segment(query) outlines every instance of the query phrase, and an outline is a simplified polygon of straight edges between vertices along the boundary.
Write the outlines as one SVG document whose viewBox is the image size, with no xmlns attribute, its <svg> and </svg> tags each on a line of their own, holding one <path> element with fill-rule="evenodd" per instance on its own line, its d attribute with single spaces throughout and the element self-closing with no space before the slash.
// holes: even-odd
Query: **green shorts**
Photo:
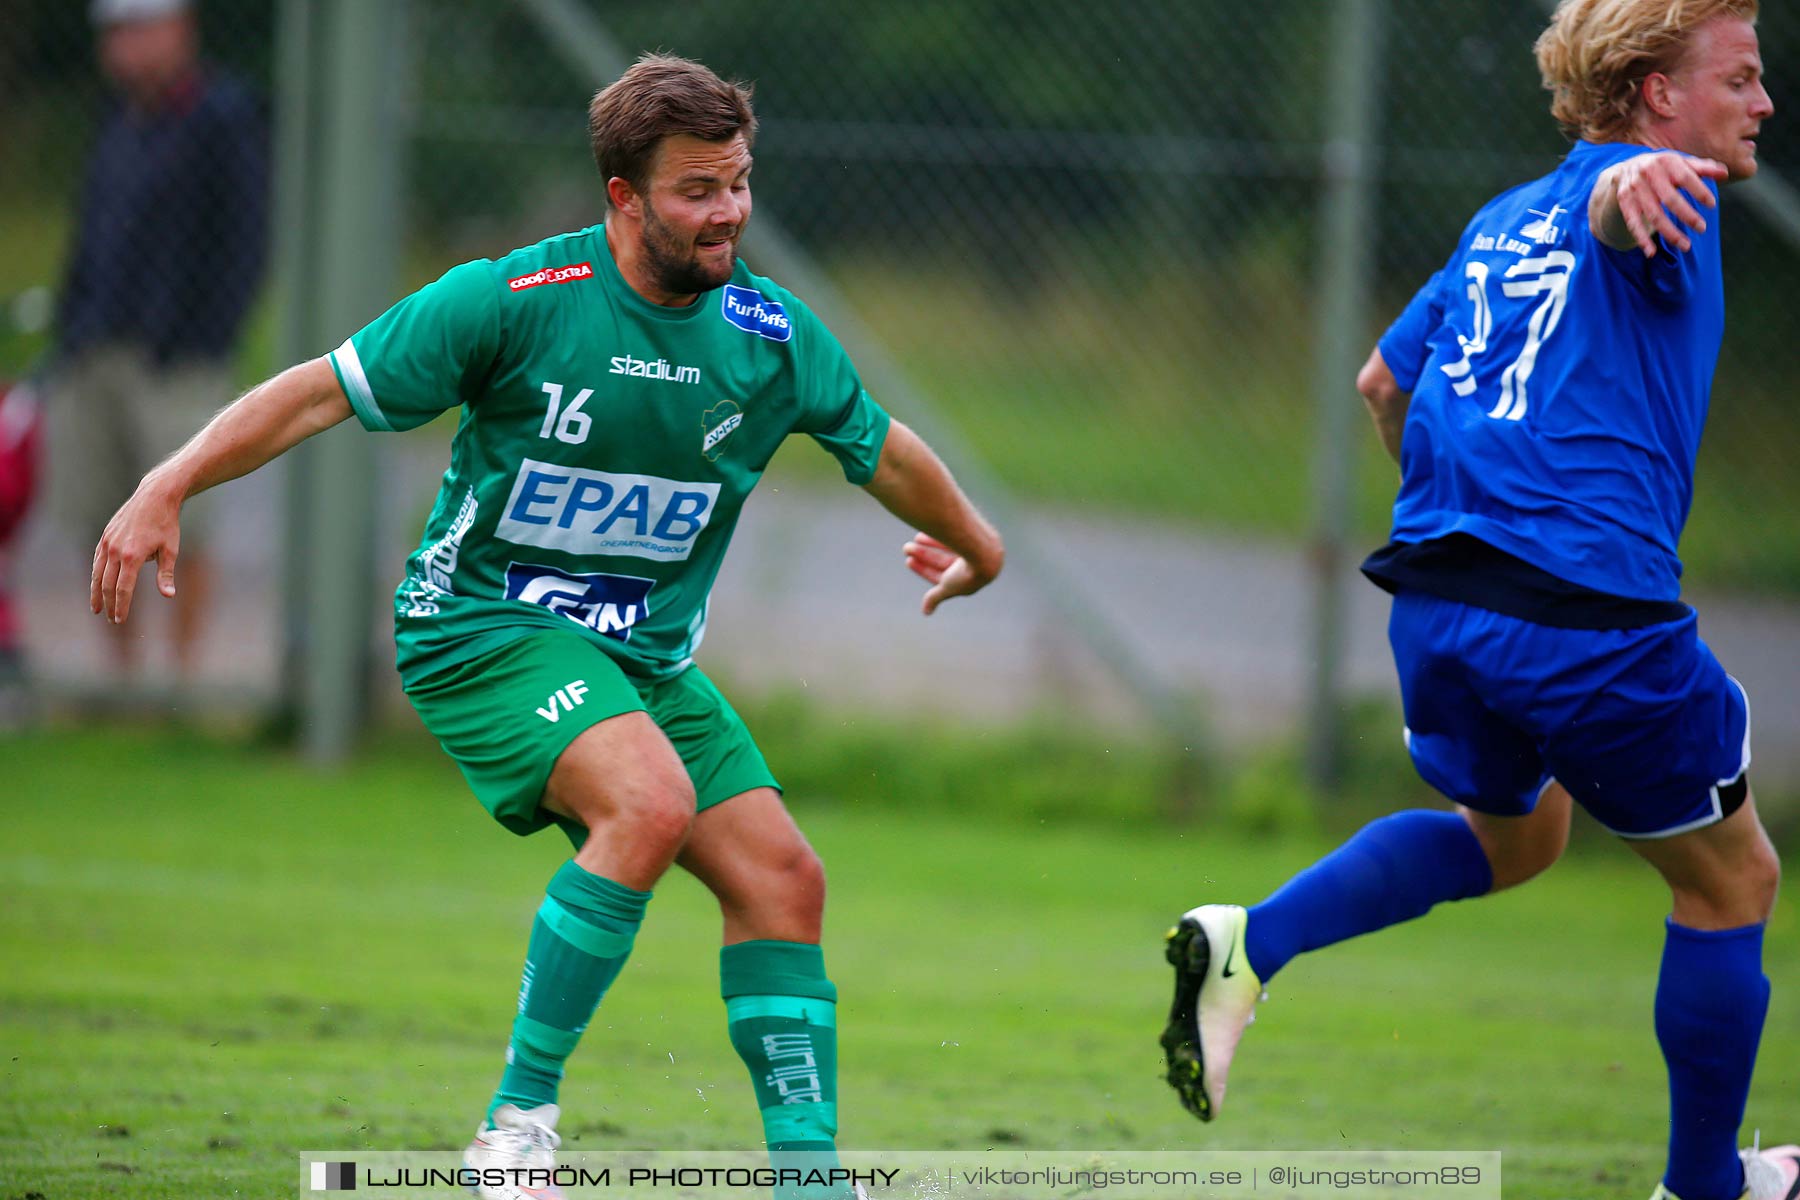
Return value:
<svg viewBox="0 0 1800 1200">
<path fill-rule="evenodd" d="M 741 718 L 697 666 L 663 682 L 633 679 L 605 652 L 574 633 L 532 632 L 501 647 L 433 674 L 405 689 L 424 724 L 458 765 L 481 804 L 507 829 L 524 836 L 556 822 L 578 847 L 586 837 L 586 829 L 539 806 L 555 761 L 577 735 L 608 717 L 645 710 L 672 743 L 692 779 L 699 811 L 757 787 L 779 787 Z"/>
</svg>

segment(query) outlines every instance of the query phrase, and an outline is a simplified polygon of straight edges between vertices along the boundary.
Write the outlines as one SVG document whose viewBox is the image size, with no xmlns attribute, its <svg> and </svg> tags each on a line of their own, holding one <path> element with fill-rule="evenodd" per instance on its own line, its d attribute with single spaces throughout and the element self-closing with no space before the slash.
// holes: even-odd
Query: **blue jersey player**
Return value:
<svg viewBox="0 0 1800 1200">
<path fill-rule="evenodd" d="M 1378 820 L 1253 908 L 1208 903 L 1185 914 L 1168 939 L 1177 988 L 1164 1042 L 1172 1086 L 1203 1121 L 1218 1115 L 1232 1058 L 1264 986 L 1294 955 L 1419 916 L 1438 903 L 1484 895 L 1524 881 L 1555 862 L 1567 839 L 1571 797 L 1661 873 L 1674 894 L 1654 1012 L 1672 1093 L 1668 1163 L 1656 1200 L 1791 1200 L 1800 1195 L 1800 1148 L 1736 1149 L 1770 987 L 1761 967 L 1763 927 L 1774 902 L 1780 867 L 1750 799 L 1748 699 L 1697 635 L 1696 614 L 1680 601 L 1677 541 L 1690 507 L 1695 461 L 1725 319 L 1715 186 L 1755 174 L 1758 127 L 1773 111 L 1761 78 L 1754 0 L 1563 0 L 1536 49 L 1556 117 L 1577 142 L 1556 172 L 1498 195 L 1474 216 L 1448 260 L 1383 337 L 1357 379 L 1385 446 L 1402 466 L 1390 543 L 1367 560 L 1363 571 L 1394 596 L 1390 628 L 1414 765 L 1459 811 L 1406 811 Z"/>
</svg>

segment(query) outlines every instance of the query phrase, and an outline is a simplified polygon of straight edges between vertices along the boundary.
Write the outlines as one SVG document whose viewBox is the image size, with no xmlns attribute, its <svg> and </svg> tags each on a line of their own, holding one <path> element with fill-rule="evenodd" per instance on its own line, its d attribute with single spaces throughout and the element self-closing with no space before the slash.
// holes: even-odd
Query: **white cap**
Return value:
<svg viewBox="0 0 1800 1200">
<path fill-rule="evenodd" d="M 165 18 L 187 10 L 192 7 L 192 0 L 92 0 L 89 13 L 91 22 L 97 26 L 136 21 Z"/>
</svg>

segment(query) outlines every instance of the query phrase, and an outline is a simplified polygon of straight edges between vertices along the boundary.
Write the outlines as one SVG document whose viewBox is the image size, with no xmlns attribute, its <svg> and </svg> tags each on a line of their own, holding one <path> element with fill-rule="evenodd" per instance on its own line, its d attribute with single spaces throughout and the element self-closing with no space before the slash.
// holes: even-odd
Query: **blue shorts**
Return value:
<svg viewBox="0 0 1800 1200">
<path fill-rule="evenodd" d="M 1722 815 L 1720 788 L 1738 781 L 1751 762 L 1747 695 L 1697 636 L 1697 617 L 1628 630 L 1576 630 L 1546 626 L 1418 592 L 1400 592 L 1393 601 L 1389 631 L 1402 691 L 1409 751 L 1422 778 L 1449 798 L 1478 811 L 1504 817 L 1528 814 L 1551 779 L 1559 781 L 1598 822 L 1621 837 L 1667 837 L 1716 822 Z"/>
</svg>

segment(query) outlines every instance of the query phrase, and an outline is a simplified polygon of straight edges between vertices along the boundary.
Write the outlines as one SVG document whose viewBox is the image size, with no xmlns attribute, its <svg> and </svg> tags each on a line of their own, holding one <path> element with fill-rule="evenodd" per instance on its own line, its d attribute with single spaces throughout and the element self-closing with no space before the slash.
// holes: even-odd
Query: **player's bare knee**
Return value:
<svg viewBox="0 0 1800 1200">
<path fill-rule="evenodd" d="M 803 839 L 797 839 L 763 855 L 745 875 L 745 900 L 754 905 L 778 907 L 792 911 L 822 911 L 825 888 L 824 867 L 819 857 Z"/>
<path fill-rule="evenodd" d="M 670 781 L 646 790 L 633 798 L 628 810 L 621 815 L 636 839 L 663 847 L 671 861 L 685 842 L 692 827 L 695 814 L 694 790 L 685 777 L 679 781 Z"/>
<path fill-rule="evenodd" d="M 817 854 L 802 842 L 801 850 L 786 861 L 775 886 L 778 896 L 773 900 L 787 915 L 788 926 L 796 931 L 801 940 L 817 940 L 821 933 L 825 903 L 826 879 L 823 865 Z"/>
<path fill-rule="evenodd" d="M 1757 921 L 1766 921 L 1772 913 L 1779 890 L 1781 875 L 1780 857 L 1766 838 L 1760 840 L 1757 852 L 1752 855 L 1743 872 L 1743 881 L 1747 907 L 1754 909 L 1758 914 Z"/>
<path fill-rule="evenodd" d="M 1545 871 L 1560 859 L 1566 840 L 1551 841 L 1546 839 L 1508 847 L 1505 856 L 1498 860 L 1490 856 L 1490 867 L 1493 873 L 1491 892 L 1497 892 L 1521 885 Z"/>
<path fill-rule="evenodd" d="M 1680 880 L 1670 880 L 1677 923 L 1704 929 L 1724 929 L 1765 922 L 1772 912 L 1779 886 L 1780 864 L 1773 850 L 1765 841 L 1753 850 L 1730 861 L 1712 860 L 1704 871 Z"/>
<path fill-rule="evenodd" d="M 1724 926 L 1765 922 L 1772 912 L 1780 884 L 1781 864 L 1777 853 L 1753 808 L 1748 805 L 1713 828 L 1721 833 L 1736 825 L 1736 832 L 1717 842 L 1718 853 L 1707 858 L 1699 881 L 1714 898 Z"/>
<path fill-rule="evenodd" d="M 647 778 L 602 789 L 570 789 L 545 799 L 550 810 L 571 816 L 587 828 L 590 834 L 614 845 L 629 844 L 638 853 L 671 862 L 689 836 L 695 809 L 693 787 L 683 774 L 680 780 Z"/>
<path fill-rule="evenodd" d="M 1529 853 L 1524 864 L 1528 871 L 1519 882 L 1535 876 L 1550 868 L 1560 859 L 1566 850 L 1569 838 L 1569 825 L 1565 823 L 1540 830 L 1530 843 Z"/>
<path fill-rule="evenodd" d="M 758 935 L 786 940 L 816 940 L 822 923 L 826 887 L 823 862 L 803 839 L 782 846 L 724 880 L 716 881 L 714 888 L 726 917 L 758 931 Z"/>
<path fill-rule="evenodd" d="M 795 908 L 809 913 L 815 917 L 822 915 L 826 890 L 826 877 L 823 862 L 807 843 L 802 842 L 783 864 L 782 873 L 787 894 L 792 898 Z"/>
<path fill-rule="evenodd" d="M 1484 818 L 1465 810 L 1465 816 L 1475 833 L 1489 864 L 1492 880 L 1489 894 L 1515 887 L 1537 876 L 1557 862 L 1566 849 L 1569 831 L 1566 820 L 1556 820 L 1552 814 L 1535 814 L 1520 818 Z"/>
</svg>

